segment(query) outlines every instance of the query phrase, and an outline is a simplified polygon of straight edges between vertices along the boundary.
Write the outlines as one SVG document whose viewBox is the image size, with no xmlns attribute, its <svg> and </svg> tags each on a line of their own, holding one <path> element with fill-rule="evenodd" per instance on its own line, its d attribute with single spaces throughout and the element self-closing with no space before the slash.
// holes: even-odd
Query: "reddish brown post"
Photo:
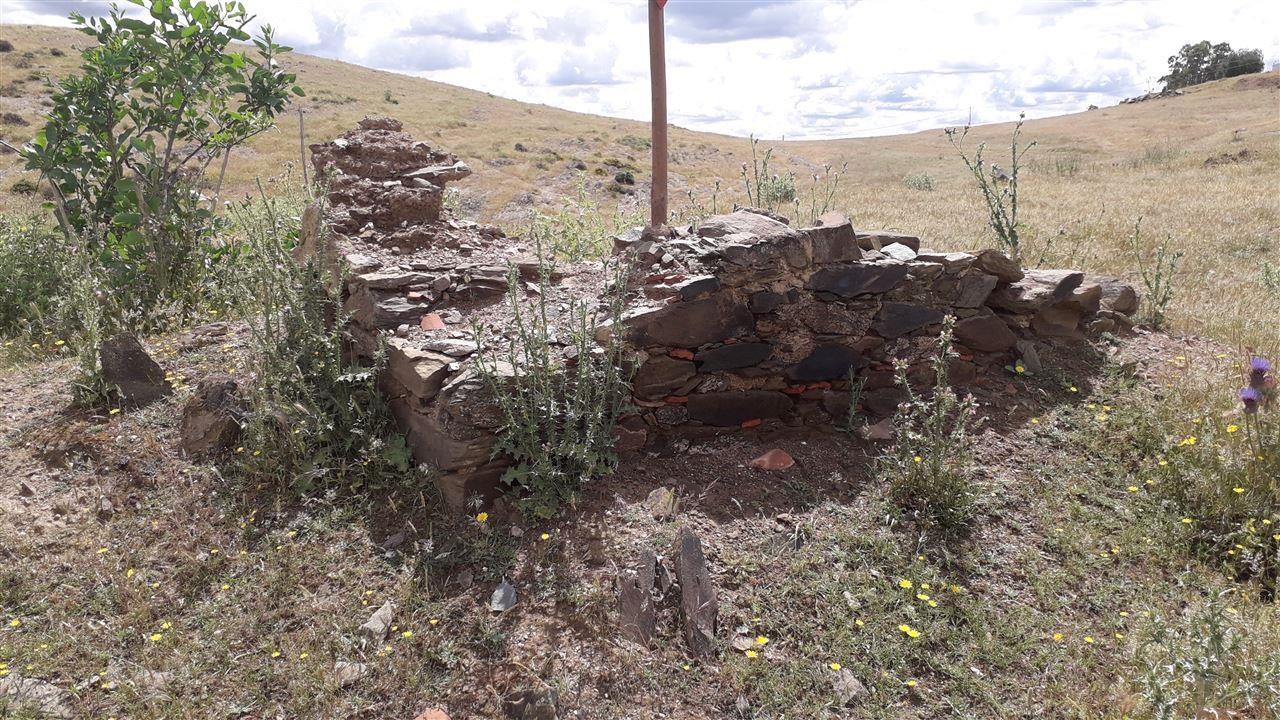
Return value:
<svg viewBox="0 0 1280 720">
<path fill-rule="evenodd" d="M 649 0 L 649 28 L 652 101 L 651 133 L 652 137 L 652 174 L 650 227 L 657 228 L 666 224 L 668 217 L 668 164 L 665 53 L 663 8 L 667 0 Z"/>
</svg>

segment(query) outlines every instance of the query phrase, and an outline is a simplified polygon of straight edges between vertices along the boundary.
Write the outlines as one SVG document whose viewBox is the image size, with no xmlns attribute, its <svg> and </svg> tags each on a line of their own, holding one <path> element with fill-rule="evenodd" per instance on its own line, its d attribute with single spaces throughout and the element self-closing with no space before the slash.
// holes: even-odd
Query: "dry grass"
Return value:
<svg viewBox="0 0 1280 720">
<path fill-rule="evenodd" d="M 1280 344 L 1274 325 L 1280 302 L 1261 282 L 1261 261 L 1280 255 L 1280 74 L 1273 73 L 1191 87 L 1184 96 L 1027 122 L 1024 137 L 1039 141 L 1024 179 L 1024 220 L 1047 262 L 1136 278 L 1126 239 L 1140 216 L 1148 239 L 1170 236 L 1186 256 L 1171 315 L 1176 329 L 1209 334 L 1221 341 L 1275 351 Z M 477 172 L 460 189 L 477 215 L 520 227 L 531 205 L 553 206 L 578 183 L 572 162 L 584 161 L 590 190 L 629 209 L 643 204 L 647 179 L 646 123 L 599 117 L 521 103 L 440 83 L 294 54 L 285 60 L 310 95 L 295 106 L 305 112 L 307 142 L 323 141 L 351 127 L 364 114 L 385 113 L 404 120 L 409 131 L 461 155 Z M 930 245 L 946 248 L 978 247 L 990 243 L 977 193 L 939 130 L 906 135 L 848 140 L 775 143 L 778 168 L 789 168 L 803 179 L 826 163 L 849 162 L 849 174 L 837 202 L 858 224 L 918 233 Z M 0 111 L 17 112 L 33 124 L 25 128 L 4 125 L 0 132 L 8 142 L 24 141 L 39 124 L 41 82 L 27 79 L 31 73 L 65 74 L 77 66 L 73 46 L 88 39 L 67 29 L 6 25 L 4 35 L 17 49 L 0 59 L 6 81 L 18 84 L 17 97 L 0 97 Z M 738 170 L 750 151 L 745 139 L 674 128 L 671 136 L 673 209 L 679 209 L 686 189 L 705 203 L 716 180 L 722 183 L 721 203 L 743 200 Z M 297 115 L 281 118 L 280 128 L 232 157 L 223 198 L 250 190 L 255 178 L 275 176 L 299 158 Z M 988 158 L 1001 163 L 1012 124 L 977 127 L 970 139 L 989 143 Z M 618 165 L 634 166 L 639 188 L 635 196 L 612 197 L 605 188 Z M 30 202 L 7 192 L 17 177 L 11 156 L 0 159 L 0 210 L 10 210 Z M 909 189 L 902 178 L 924 172 L 935 178 L 935 192 Z M 1205 159 L 1248 149 L 1248 161 L 1205 167 Z M 11 66 L 28 51 L 33 68 L 19 71 Z M 69 51 L 61 58 L 47 54 L 53 46 Z"/>
</svg>

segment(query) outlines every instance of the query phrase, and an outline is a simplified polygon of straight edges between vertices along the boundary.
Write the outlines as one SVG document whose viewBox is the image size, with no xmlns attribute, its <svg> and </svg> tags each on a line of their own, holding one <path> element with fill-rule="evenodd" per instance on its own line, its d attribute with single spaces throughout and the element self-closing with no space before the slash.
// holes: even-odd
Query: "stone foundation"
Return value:
<svg viewBox="0 0 1280 720">
<path fill-rule="evenodd" d="M 1044 343 L 1080 342 L 1090 334 L 1128 329 L 1139 300 L 1131 287 L 1119 281 L 1066 270 L 1027 270 L 990 249 L 976 255 L 928 250 L 913 236 L 856 230 L 842 218 L 828 215 L 817 228 L 793 228 L 781 218 L 749 208 L 657 235 L 634 231 L 614 239 L 616 252 L 631 266 L 628 306 L 620 327 L 599 327 L 600 340 L 619 332 L 635 365 L 633 411 L 622 418 L 617 434 L 620 452 L 666 449 L 674 441 L 780 425 L 830 426 L 848 416 L 851 381 L 863 383 L 861 415 L 890 417 L 903 397 L 893 382 L 892 360 L 907 361 L 912 379 L 931 384 L 928 366 L 944 316 L 957 317 L 952 380 L 962 385 L 1020 360 L 1031 366 Z M 507 292 L 512 278 L 521 285 L 517 297 L 539 293 L 555 308 L 559 298 L 604 296 L 604 273 L 592 262 L 563 266 L 551 284 L 541 282 L 529 246 L 496 228 L 452 219 L 443 207 L 444 184 L 470 174 L 465 164 L 406 135 L 395 120 L 375 118 L 330 143 L 311 146 L 316 173 L 329 182 L 327 223 L 333 242 L 320 243 L 319 208 L 309 210 L 301 244 L 304 253 L 330 247 L 330 259 L 344 268 L 352 345 L 358 355 L 371 359 L 386 339 L 386 369 L 380 381 L 417 461 L 438 468 L 440 486 L 448 502 L 458 506 L 471 496 L 495 497 L 505 463 L 491 454 L 499 419 L 474 369 L 475 326 L 510 329 Z"/>
</svg>

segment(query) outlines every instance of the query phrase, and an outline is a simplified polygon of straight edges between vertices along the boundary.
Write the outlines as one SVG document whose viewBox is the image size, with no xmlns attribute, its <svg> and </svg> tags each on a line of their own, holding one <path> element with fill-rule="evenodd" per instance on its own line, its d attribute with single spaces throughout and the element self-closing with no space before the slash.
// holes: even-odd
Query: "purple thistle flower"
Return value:
<svg viewBox="0 0 1280 720">
<path fill-rule="evenodd" d="M 1272 364 L 1266 359 L 1259 357 L 1253 357 L 1250 362 L 1250 374 L 1249 383 L 1251 389 L 1260 390 L 1267 384 L 1267 375 L 1272 371 Z"/>
<path fill-rule="evenodd" d="M 1244 412 L 1247 414 L 1257 414 L 1259 403 L 1262 397 L 1260 391 L 1254 388 L 1250 387 L 1239 390 L 1239 397 L 1244 406 Z"/>
</svg>

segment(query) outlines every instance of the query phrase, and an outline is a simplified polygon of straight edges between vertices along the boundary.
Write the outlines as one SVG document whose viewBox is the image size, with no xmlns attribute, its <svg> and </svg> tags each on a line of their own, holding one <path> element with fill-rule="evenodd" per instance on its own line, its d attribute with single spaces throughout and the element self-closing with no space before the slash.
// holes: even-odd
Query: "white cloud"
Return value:
<svg viewBox="0 0 1280 720">
<path fill-rule="evenodd" d="M 1262 50 L 1270 62 L 1280 59 L 1280 25 L 1266 0 L 1127 2 L 1120 0 L 972 0 L 956 3 L 867 0 L 863 2 L 819 2 L 815 0 L 670 0 L 667 6 L 667 46 L 671 122 L 709 131 L 794 138 L 862 135 L 904 132 L 956 123 L 971 115 L 978 122 L 1010 120 L 1023 110 L 1032 118 L 1080 110 L 1089 104 L 1105 105 L 1156 87 L 1168 57 L 1183 44 L 1204 39 Z M 433 0 L 245 0 L 251 11 L 277 27 L 280 40 L 306 52 L 452 83 L 513 98 L 587 112 L 646 119 L 649 113 L 646 6 L 643 0 Z M 70 9 L 99 13 L 105 3 L 68 0 L 0 0 L 2 22 L 55 22 Z"/>
</svg>

